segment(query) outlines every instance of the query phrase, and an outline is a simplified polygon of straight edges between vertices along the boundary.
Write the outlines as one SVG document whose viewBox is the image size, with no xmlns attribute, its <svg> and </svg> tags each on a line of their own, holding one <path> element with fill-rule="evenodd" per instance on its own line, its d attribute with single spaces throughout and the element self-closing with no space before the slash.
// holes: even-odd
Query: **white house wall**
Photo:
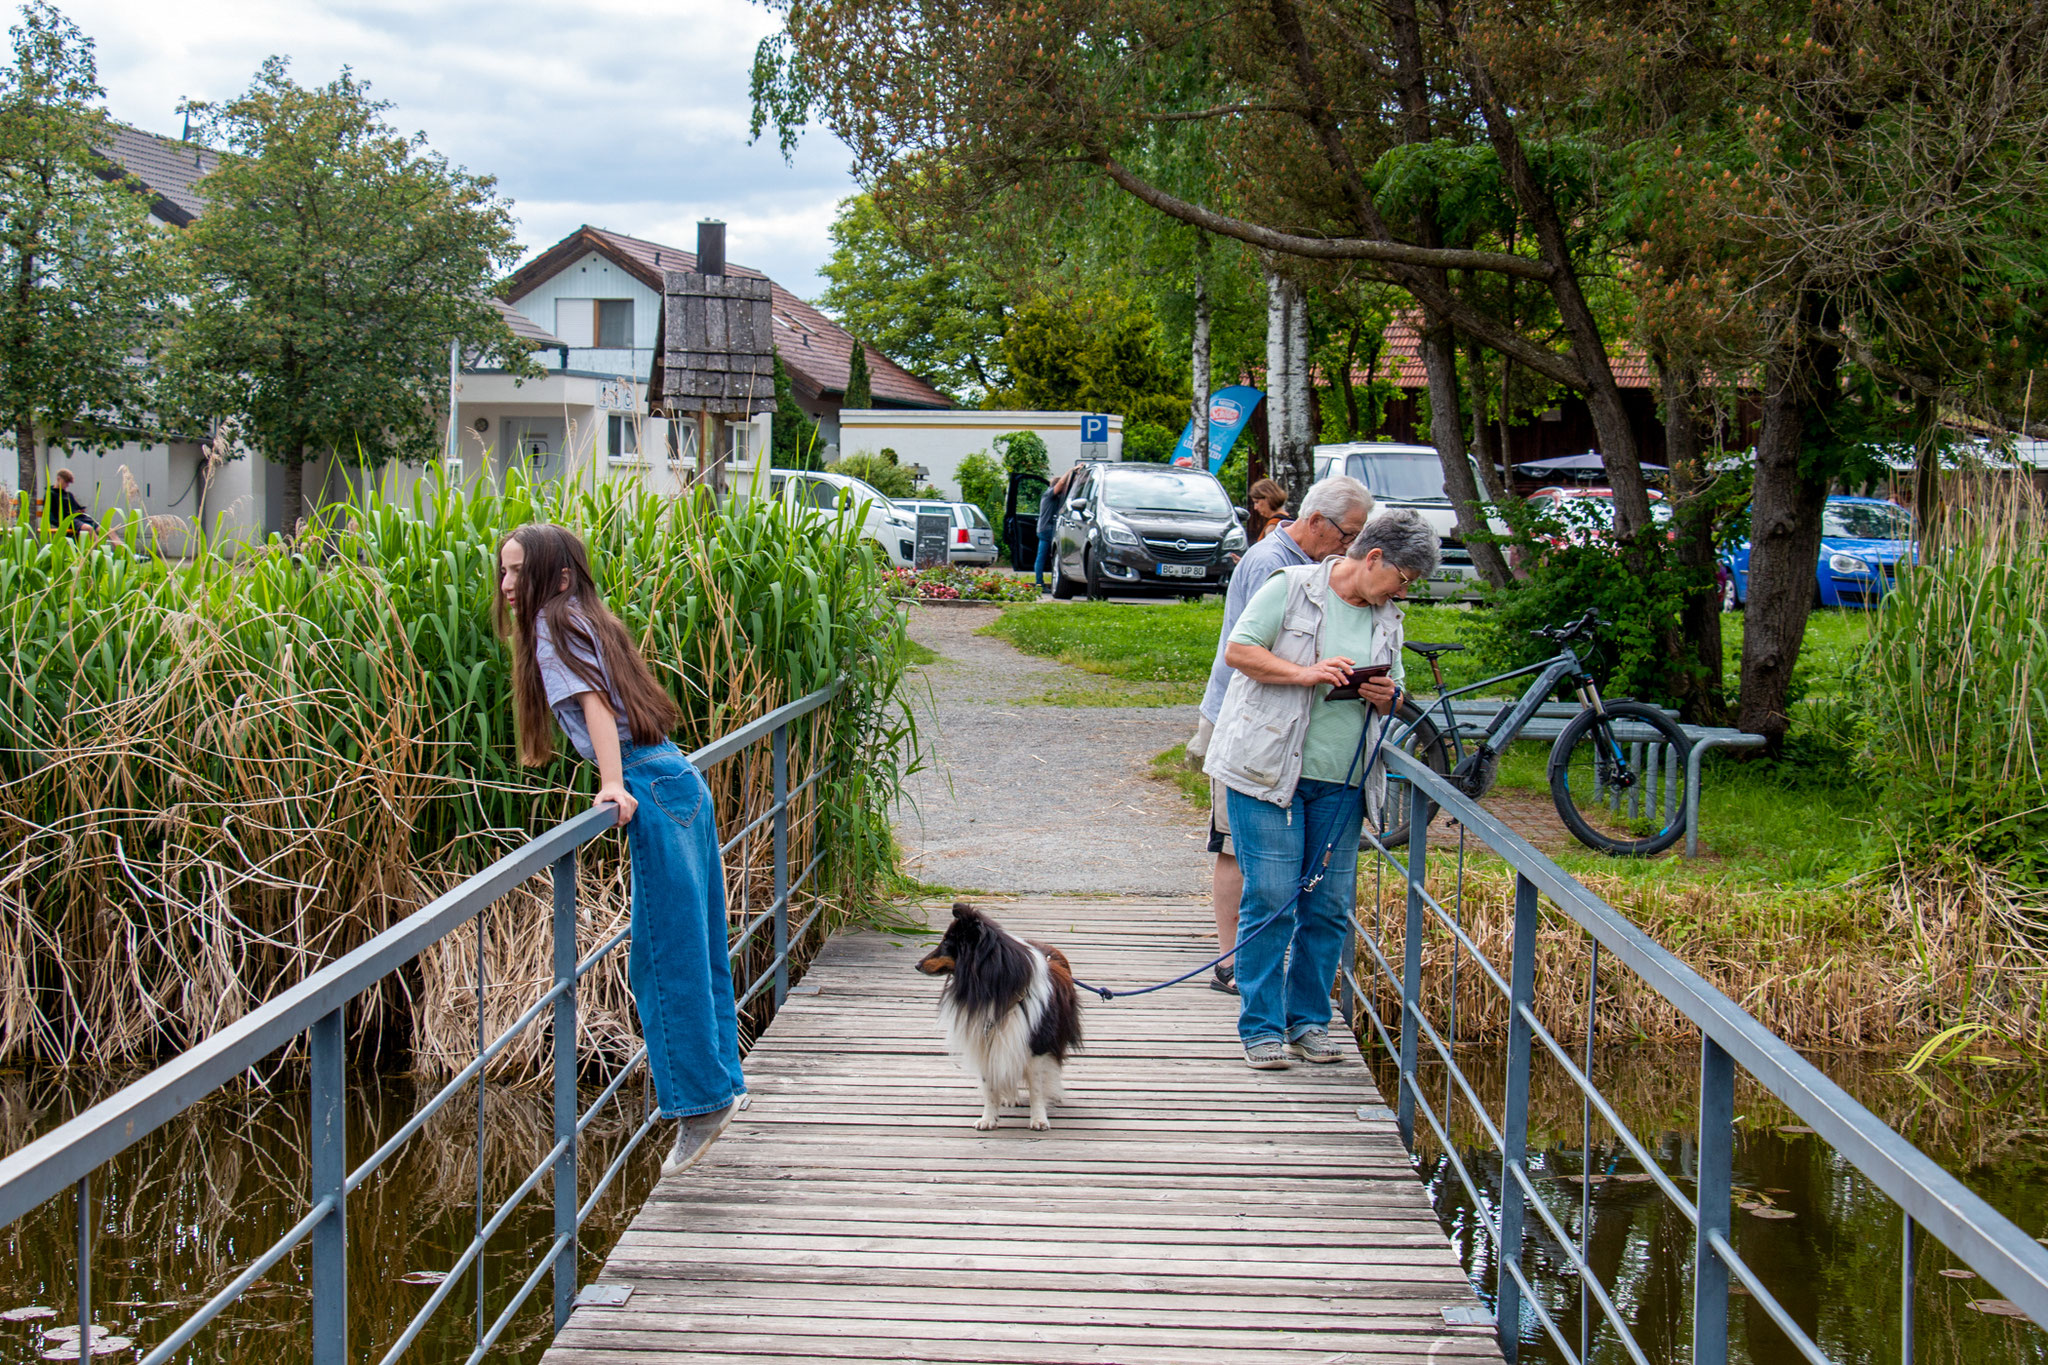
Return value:
<svg viewBox="0 0 2048 1365">
<path fill-rule="evenodd" d="M 1008 432 L 1035 431 L 1046 443 L 1050 470 L 1056 474 L 1079 461 L 1081 412 L 1061 412 L 956 410 L 844 409 L 840 412 L 839 455 L 878 454 L 885 448 L 894 449 L 901 465 L 922 465 L 929 471 L 926 479 L 950 497 L 959 497 L 958 465 L 970 453 L 983 452 L 995 459 L 994 440 Z M 1109 458 L 1121 460 L 1122 416 L 1109 416 Z"/>
<path fill-rule="evenodd" d="M 564 300 L 629 299 L 633 302 L 632 350 L 596 349 L 582 334 L 561 336 L 570 343 L 567 370 L 611 376 L 627 376 L 643 382 L 649 377 L 653 352 L 658 343 L 657 329 L 662 297 L 619 266 L 593 251 L 544 281 L 510 305 L 548 332 L 559 335 L 557 303 Z M 591 331 L 586 323 L 581 332 Z"/>
</svg>

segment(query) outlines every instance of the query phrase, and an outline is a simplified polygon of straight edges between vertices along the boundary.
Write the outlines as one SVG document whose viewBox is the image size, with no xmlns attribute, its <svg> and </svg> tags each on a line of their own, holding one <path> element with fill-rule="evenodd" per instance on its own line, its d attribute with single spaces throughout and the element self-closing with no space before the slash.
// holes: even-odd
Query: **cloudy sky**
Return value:
<svg viewBox="0 0 2048 1365">
<path fill-rule="evenodd" d="M 769 138 L 748 146 L 748 74 L 755 45 L 775 26 L 769 12 L 744 0 L 405 0 L 356 0 L 55 0 L 97 44 L 100 79 L 114 117 L 153 131 L 178 134 L 180 99 L 223 99 L 243 91 L 266 56 L 284 54 L 301 84 L 322 84 L 347 64 L 393 107 L 386 116 L 403 132 L 423 131 L 437 151 L 474 172 L 494 174 L 511 200 L 528 252 L 547 246 L 585 222 L 690 249 L 701 216 L 727 220 L 730 259 L 765 271 L 802 297 L 817 294 L 834 206 L 851 188 L 845 150 L 826 133 L 808 133 L 789 167 Z"/>
</svg>

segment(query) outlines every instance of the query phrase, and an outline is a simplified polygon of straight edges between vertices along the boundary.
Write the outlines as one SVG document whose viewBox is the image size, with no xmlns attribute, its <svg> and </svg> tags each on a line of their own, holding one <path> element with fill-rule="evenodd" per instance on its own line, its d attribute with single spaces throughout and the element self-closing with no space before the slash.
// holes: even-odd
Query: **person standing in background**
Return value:
<svg viewBox="0 0 2048 1365">
<path fill-rule="evenodd" d="M 1360 480 L 1339 474 L 1312 486 L 1303 499 L 1301 518 L 1276 525 L 1276 532 L 1249 549 L 1233 574 L 1226 592 L 1224 618 L 1195 736 L 1187 743 L 1189 760 L 1203 761 L 1233 672 L 1224 659 L 1230 636 L 1249 601 L 1273 574 L 1291 566 L 1310 565 L 1344 552 L 1364 527 L 1373 510 L 1374 500 Z M 1219 943 L 1228 946 L 1236 942 L 1242 878 L 1232 841 L 1224 786 L 1213 781 L 1208 851 L 1216 856 L 1212 874 L 1212 902 Z M 1236 994 L 1234 967 L 1227 963 L 1215 968 L 1211 988 Z"/>
<path fill-rule="evenodd" d="M 1261 479 L 1252 485 L 1247 494 L 1248 510 L 1247 533 L 1249 544 L 1257 544 L 1269 533 L 1278 527 L 1286 511 L 1286 491 L 1276 482 L 1270 479 Z"/>
<path fill-rule="evenodd" d="M 1038 547 L 1034 569 L 1034 585 L 1040 592 L 1046 591 L 1045 574 L 1051 554 L 1055 526 L 1065 492 L 1072 479 L 1074 471 L 1070 468 L 1050 484 L 1041 498 L 1037 524 Z M 1055 563 L 1052 570 L 1057 577 L 1058 569 Z"/>
</svg>

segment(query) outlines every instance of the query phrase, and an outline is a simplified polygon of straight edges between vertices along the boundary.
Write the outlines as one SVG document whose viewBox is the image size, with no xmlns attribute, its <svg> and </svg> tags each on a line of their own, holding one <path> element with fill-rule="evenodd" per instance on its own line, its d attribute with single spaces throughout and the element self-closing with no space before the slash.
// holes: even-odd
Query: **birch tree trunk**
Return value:
<svg viewBox="0 0 2048 1365">
<path fill-rule="evenodd" d="M 1303 385 L 1295 374 L 1302 361 L 1297 349 L 1296 312 L 1303 310 L 1300 287 L 1267 265 L 1265 271 L 1268 298 L 1267 329 L 1267 427 L 1269 438 L 1269 475 L 1287 491 L 1290 502 L 1298 506 L 1313 478 L 1312 460 L 1307 442 L 1301 438 L 1306 424 L 1298 413 Z"/>
<path fill-rule="evenodd" d="M 1211 393 L 1211 340 L 1212 304 L 1206 278 L 1206 237 L 1198 236 L 1195 259 L 1193 336 L 1191 361 L 1192 377 L 1191 419 L 1192 425 L 1192 451 L 1199 469 L 1208 469 L 1210 464 L 1209 413 Z"/>
<path fill-rule="evenodd" d="M 1294 388 L 1288 410 L 1294 421 L 1292 443 L 1299 448 L 1300 457 L 1312 481 L 1314 441 L 1320 424 L 1313 385 L 1309 323 L 1306 290 L 1301 284 L 1290 280 L 1289 340 L 1291 364 L 1290 375 Z"/>
<path fill-rule="evenodd" d="M 20 516 L 27 518 L 39 516 L 42 510 L 36 500 L 37 488 L 37 464 L 35 452 L 33 420 L 24 414 L 17 417 L 15 424 L 16 442 L 19 455 L 19 482 Z"/>
</svg>

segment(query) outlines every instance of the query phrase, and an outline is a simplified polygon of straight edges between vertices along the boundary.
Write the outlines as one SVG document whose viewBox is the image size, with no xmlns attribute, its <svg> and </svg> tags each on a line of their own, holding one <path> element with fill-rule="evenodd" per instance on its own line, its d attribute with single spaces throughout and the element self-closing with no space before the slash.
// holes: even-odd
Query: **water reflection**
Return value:
<svg viewBox="0 0 2048 1365">
<path fill-rule="evenodd" d="M 218 1093 L 93 1175 L 93 1299 L 96 1321 L 149 1350 L 307 1211 L 307 1103 L 303 1090 L 285 1087 Z M 478 1110 L 472 1093 L 447 1106 L 349 1200 L 350 1355 L 358 1360 L 380 1357 L 436 1288 L 429 1276 L 452 1265 L 477 1228 Z M 6 1230 L 0 1253 L 0 1311 L 40 1305 L 57 1310 L 51 1320 L 0 1323 L 0 1365 L 41 1360 L 45 1330 L 76 1322 L 74 1198 L 62 1195 Z M 230 1307 L 178 1357 L 180 1361 L 293 1365 L 310 1359 L 306 1248 L 302 1247 Z M 494 1087 L 488 1092 L 481 1146 L 485 1218 L 554 1145 L 547 1093 Z M 0 1074 L 0 1150 L 14 1150 L 132 1080 L 75 1073 Z M 495 1236 L 484 1266 L 483 1322 L 493 1321 L 552 1238 L 551 1183 L 545 1180 Z M 348 1150 L 354 1166 L 415 1113 L 433 1090 L 404 1076 L 366 1077 L 350 1090 Z M 582 1279 L 589 1281 L 656 1180 L 661 1157 L 658 1127 L 594 1209 L 582 1237 Z M 405 1357 L 409 1361 L 462 1361 L 475 1345 L 478 1295 L 472 1271 Z M 583 1199 L 644 1114 L 645 1092 L 630 1085 L 587 1129 L 579 1158 Z M 493 1361 L 537 1361 L 551 1332 L 548 1288 L 543 1283 L 500 1339 Z"/>
<path fill-rule="evenodd" d="M 1852 1364 L 1900 1361 L 1901 1217 L 1897 1208 L 1760 1087 L 1738 1082 L 1733 1245 L 1794 1318 L 1835 1360 Z M 1540 1052 L 1532 1078 L 1530 1169 L 1549 1216 L 1606 1287 L 1619 1316 L 1653 1365 L 1690 1359 L 1693 1228 L 1631 1153 L 1582 1103 L 1580 1092 Z M 2048 1237 L 2048 1072 L 2000 1067 L 1957 1076 L 1902 1077 L 1889 1059 L 1833 1058 L 1824 1067 L 1843 1086 L 2032 1236 Z M 1924 1365 L 2043 1365 L 2048 1362 L 2048 1330 L 1969 1307 L 2000 1295 L 1922 1232 L 1915 1260 L 1916 1360 Z M 1688 1200 L 1694 1196 L 1697 1055 L 1689 1050 L 1632 1046 L 1595 1052 L 1595 1078 L 1622 1118 Z M 1417 1166 L 1467 1270 L 1490 1307 L 1498 1270 L 1482 1222 L 1493 1218 L 1500 1192 L 1499 1156 L 1440 1066 L 1423 1070 L 1422 1086 L 1440 1113 L 1449 1112 L 1457 1155 L 1482 1196 L 1476 1207 L 1438 1141 L 1418 1119 Z M 1600 1365 L 1630 1359 L 1600 1308 L 1581 1288 L 1558 1237 L 1532 1212 L 1526 1224 L 1523 1270 L 1573 1353 Z M 1730 1359 L 1743 1365 L 1791 1365 L 1803 1357 L 1738 1284 L 1730 1293 Z M 1496 1050 L 1476 1049 L 1459 1060 L 1481 1101 L 1498 1121 L 1506 1076 Z M 1524 1361 L 1568 1361 L 1527 1307 L 1520 1334 Z M 1383 1093 L 1393 1095 L 1394 1072 L 1380 1055 L 1374 1067 Z"/>
</svg>

